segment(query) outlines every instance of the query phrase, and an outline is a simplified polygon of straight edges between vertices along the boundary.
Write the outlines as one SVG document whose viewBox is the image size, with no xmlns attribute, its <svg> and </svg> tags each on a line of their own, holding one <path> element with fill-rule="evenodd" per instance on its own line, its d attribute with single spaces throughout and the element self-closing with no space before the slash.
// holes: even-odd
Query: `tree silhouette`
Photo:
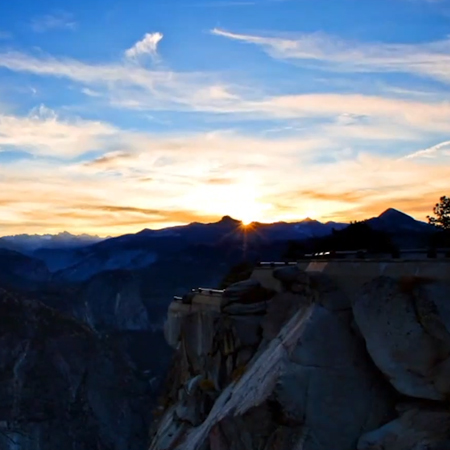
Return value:
<svg viewBox="0 0 450 450">
<path fill-rule="evenodd" d="M 436 217 L 431 216 L 427 216 L 429 223 L 441 229 L 450 230 L 450 198 L 443 195 L 440 199 L 439 203 L 436 204 L 433 210 L 433 212 Z"/>
</svg>

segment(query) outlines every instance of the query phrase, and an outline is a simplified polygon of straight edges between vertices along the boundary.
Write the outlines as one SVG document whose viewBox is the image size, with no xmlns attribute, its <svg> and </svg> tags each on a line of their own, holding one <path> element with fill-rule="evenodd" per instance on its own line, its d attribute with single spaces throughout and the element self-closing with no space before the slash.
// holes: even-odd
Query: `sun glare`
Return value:
<svg viewBox="0 0 450 450">
<path fill-rule="evenodd" d="M 198 189 L 192 191 L 184 198 L 184 203 L 188 209 L 190 208 L 196 210 L 201 204 L 201 212 L 203 212 L 221 217 L 225 215 L 231 216 L 232 218 L 241 221 L 242 227 L 247 227 L 253 222 L 258 222 L 263 221 L 267 218 L 272 207 L 271 203 L 262 202 L 260 189 L 257 183 L 252 180 L 250 176 L 246 179 L 236 184 L 211 186 L 206 189 L 200 185 Z"/>
<path fill-rule="evenodd" d="M 248 218 L 243 218 L 242 220 L 241 218 L 242 225 L 245 227 L 249 226 L 253 221 L 252 219 Z"/>
</svg>

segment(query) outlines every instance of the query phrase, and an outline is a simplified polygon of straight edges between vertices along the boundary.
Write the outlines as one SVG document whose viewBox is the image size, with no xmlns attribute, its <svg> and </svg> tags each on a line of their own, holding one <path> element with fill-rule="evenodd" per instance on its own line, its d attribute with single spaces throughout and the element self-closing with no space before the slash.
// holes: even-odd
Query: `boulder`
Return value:
<svg viewBox="0 0 450 450">
<path fill-rule="evenodd" d="M 224 291 L 223 296 L 223 304 L 224 306 L 228 304 L 236 302 L 239 303 L 257 303 L 266 300 L 270 299 L 270 292 L 261 286 L 261 284 L 256 280 L 252 279 L 248 279 L 234 284 L 230 286 Z"/>
<path fill-rule="evenodd" d="M 446 400 L 450 394 L 450 318 L 448 302 L 450 295 L 450 286 L 425 279 L 417 278 L 395 280 L 387 277 L 380 277 L 364 285 L 353 306 L 355 320 L 366 342 L 367 350 L 377 366 L 400 393 L 413 397 L 434 400 Z"/>
<path fill-rule="evenodd" d="M 431 409 L 424 406 L 419 406 L 406 409 L 399 418 L 390 422 L 377 430 L 364 434 L 360 439 L 358 443 L 358 450 L 372 450 L 376 449 L 391 450 L 446 450 L 450 449 L 450 411 L 443 409 Z"/>
</svg>

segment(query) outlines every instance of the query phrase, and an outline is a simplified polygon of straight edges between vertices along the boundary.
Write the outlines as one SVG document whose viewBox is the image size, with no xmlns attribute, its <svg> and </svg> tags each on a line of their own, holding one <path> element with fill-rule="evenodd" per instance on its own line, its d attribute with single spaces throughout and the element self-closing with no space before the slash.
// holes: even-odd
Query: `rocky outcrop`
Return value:
<svg viewBox="0 0 450 450">
<path fill-rule="evenodd" d="M 71 449 L 78 450 L 140 450 L 146 446 L 149 421 L 148 405 L 153 401 L 148 383 L 138 377 L 107 339 L 99 338 L 90 328 L 39 303 L 16 298 L 0 290 L 0 449 L 49 450 Z"/>
<path fill-rule="evenodd" d="M 400 417 L 389 423 L 377 430 L 366 434 L 362 436 L 358 444 L 358 450 L 388 449 L 393 450 L 446 450 L 450 448 L 450 414 L 446 408 L 439 408 L 418 404 L 416 405 L 404 405 L 399 408 Z"/>
<path fill-rule="evenodd" d="M 405 395 L 418 398 L 444 401 L 450 397 L 450 306 L 448 302 L 450 295 L 450 285 L 434 282 L 430 279 L 414 277 L 397 280 L 385 277 L 380 277 L 365 285 L 353 308 L 356 322 L 366 342 L 368 351 L 375 363 L 399 392 Z"/>
<path fill-rule="evenodd" d="M 288 268 L 291 273 L 277 274 L 287 289 L 266 302 L 264 293 L 251 297 L 255 305 L 266 304 L 265 314 L 227 314 L 228 295 L 221 312 L 208 313 L 198 311 L 187 314 L 182 321 L 176 361 L 177 381 L 171 379 L 171 392 L 167 396 L 172 406 L 166 410 L 151 446 L 151 450 L 174 449 L 276 449 L 301 448 L 305 450 L 354 449 L 362 433 L 374 430 L 393 418 L 393 402 L 390 388 L 379 375 L 366 353 L 363 341 L 355 335 L 348 320 L 317 302 L 319 295 L 312 287 L 309 276 Z M 236 303 L 249 308 L 248 295 L 244 297 L 244 303 L 239 303 L 236 292 L 254 292 L 261 287 L 253 280 L 248 283 L 240 283 L 230 288 Z M 205 322 L 209 319 L 209 326 L 205 327 Z M 194 338 L 196 329 L 200 333 Z"/>
<path fill-rule="evenodd" d="M 431 279 L 379 277 L 365 284 L 361 290 L 349 293 L 350 281 L 343 286 L 341 273 L 338 284 L 330 274 L 312 271 L 306 272 L 295 266 L 274 268 L 272 275 L 277 294 L 263 289 L 256 278 L 231 286 L 216 308 L 202 308 L 193 300 L 192 304 L 170 307 L 177 309 L 178 332 L 172 335 L 176 355 L 160 410 L 161 418 L 154 430 L 150 450 L 365 450 L 442 450 L 450 448 L 450 417 L 448 411 L 448 397 L 450 343 L 449 310 L 450 287 L 443 282 Z"/>
</svg>

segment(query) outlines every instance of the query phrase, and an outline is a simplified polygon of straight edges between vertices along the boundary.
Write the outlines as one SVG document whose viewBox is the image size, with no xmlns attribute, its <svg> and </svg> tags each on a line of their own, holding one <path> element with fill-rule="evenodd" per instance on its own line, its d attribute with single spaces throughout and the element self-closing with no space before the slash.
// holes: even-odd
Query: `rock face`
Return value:
<svg viewBox="0 0 450 450">
<path fill-rule="evenodd" d="M 413 397 L 434 400 L 447 400 L 450 394 L 450 306 L 448 302 L 450 295 L 450 286 L 420 278 L 409 278 L 398 281 L 391 278 L 381 277 L 367 284 L 355 304 L 353 309 L 356 322 L 366 341 L 368 351 L 375 363 L 400 393 Z"/>
<path fill-rule="evenodd" d="M 365 450 L 382 449 L 386 448 L 390 450 L 421 450 L 425 449 L 434 450 L 446 450 L 450 448 L 450 437 L 449 433 L 450 425 L 450 414 L 446 409 L 432 408 L 422 405 L 406 405 L 405 411 L 400 411 L 401 414 L 399 418 L 385 425 L 376 431 L 363 435 L 358 444 L 358 450 Z"/>
<path fill-rule="evenodd" d="M 195 303 L 170 305 L 176 313 L 176 331 L 170 334 L 176 354 L 160 408 L 161 418 L 153 428 L 151 450 L 450 450 L 450 415 L 448 408 L 450 377 L 450 285 L 431 279 L 399 276 L 395 278 L 379 277 L 368 282 L 357 292 L 342 291 L 331 277 L 320 272 L 304 272 L 296 266 L 275 268 L 273 277 L 282 287 L 269 300 L 255 279 L 233 285 L 215 307 L 211 301 L 207 308 Z"/>
<path fill-rule="evenodd" d="M 149 419 L 148 405 L 151 399 L 148 383 L 140 380 L 114 349 L 108 340 L 99 338 L 90 328 L 39 303 L 17 299 L 1 290 L 0 300 L 0 449 L 49 450 L 69 449 L 80 450 L 139 450 L 146 447 Z"/>
<path fill-rule="evenodd" d="M 149 318 L 141 296 L 139 281 L 135 275 L 131 272 L 125 271 L 106 271 L 95 276 L 87 283 L 79 295 L 83 303 L 79 309 L 78 314 L 82 320 L 91 325 L 94 329 L 104 331 L 131 331 L 148 330 L 150 323 Z"/>
<path fill-rule="evenodd" d="M 0 283 L 9 287 L 15 287 L 19 286 L 23 289 L 27 289 L 32 288 L 40 283 L 47 282 L 50 278 L 50 274 L 44 262 L 36 258 L 30 257 L 15 251 L 2 248 L 0 248 Z"/>
<path fill-rule="evenodd" d="M 317 296 L 306 274 L 296 273 L 294 280 L 287 279 L 287 286 L 296 291 L 277 294 L 267 305 L 265 314 L 227 314 L 225 305 L 221 313 L 192 312 L 183 319 L 170 392 L 165 395 L 168 404 L 152 442 L 151 450 L 181 449 L 186 450 L 248 450 L 257 448 L 279 450 L 299 448 L 306 450 L 348 450 L 355 447 L 362 434 L 376 429 L 395 417 L 392 392 L 368 357 L 362 340 L 354 334 L 349 321 L 315 301 Z M 239 293 L 244 287 L 256 289 L 256 283 L 234 285 L 230 291 Z"/>
</svg>

